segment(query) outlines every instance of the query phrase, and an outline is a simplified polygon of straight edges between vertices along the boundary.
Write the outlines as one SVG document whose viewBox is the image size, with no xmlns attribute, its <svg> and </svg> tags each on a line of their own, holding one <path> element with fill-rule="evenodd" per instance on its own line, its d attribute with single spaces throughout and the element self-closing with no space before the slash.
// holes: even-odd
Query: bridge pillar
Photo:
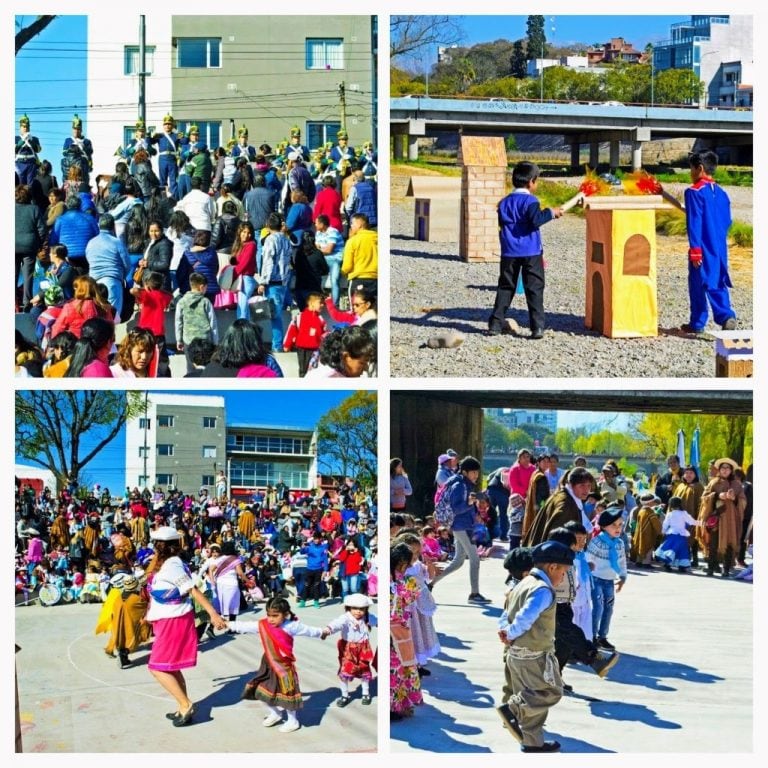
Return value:
<svg viewBox="0 0 768 768">
<path fill-rule="evenodd" d="M 589 166 L 591 170 L 597 170 L 599 162 L 599 142 L 594 140 L 590 141 L 589 148 L 590 149 L 589 156 Z"/>
<path fill-rule="evenodd" d="M 632 170 L 637 171 L 641 170 L 642 166 L 642 147 L 643 143 L 640 141 L 632 141 Z"/>
<path fill-rule="evenodd" d="M 418 160 L 418 143 L 419 137 L 412 135 L 408 135 L 407 139 L 408 143 L 408 161 L 414 161 Z"/>
<path fill-rule="evenodd" d="M 610 171 L 613 173 L 620 165 L 620 141 L 615 139 L 610 141 L 610 154 L 609 159 Z"/>
<path fill-rule="evenodd" d="M 572 172 L 578 172 L 580 168 L 580 144 L 578 141 L 574 141 L 571 143 L 570 152 L 571 156 L 570 163 Z"/>
<path fill-rule="evenodd" d="M 400 161 L 404 160 L 404 143 L 405 137 L 400 134 L 394 134 L 392 138 L 393 144 L 393 156 L 395 160 Z"/>
</svg>

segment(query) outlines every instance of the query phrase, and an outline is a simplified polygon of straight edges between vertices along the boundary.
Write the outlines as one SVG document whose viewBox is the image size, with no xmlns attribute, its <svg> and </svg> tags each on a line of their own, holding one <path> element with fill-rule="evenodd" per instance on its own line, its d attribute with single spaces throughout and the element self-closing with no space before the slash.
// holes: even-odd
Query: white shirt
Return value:
<svg viewBox="0 0 768 768">
<path fill-rule="evenodd" d="M 662 524 L 662 534 L 677 534 L 688 538 L 691 535 L 685 526 L 696 525 L 697 521 L 685 510 L 669 510 L 666 514 L 665 518 Z"/>
<path fill-rule="evenodd" d="M 202 230 L 211 231 L 216 215 L 216 207 L 213 198 L 200 190 L 192 190 L 176 205 L 175 210 L 180 210 L 186 213 L 192 226 L 197 230 Z"/>
<path fill-rule="evenodd" d="M 370 632 L 367 624 L 364 618 L 357 620 L 347 611 L 341 616 L 333 620 L 327 624 L 327 629 L 332 633 L 341 632 L 341 638 L 350 642 L 360 642 L 370 639 Z M 377 617 L 369 613 L 369 622 L 371 626 L 377 626 Z"/>
<path fill-rule="evenodd" d="M 189 592 L 195 585 L 192 576 L 188 573 L 179 557 L 170 557 L 154 575 L 150 589 L 150 603 L 146 619 L 151 621 L 182 616 L 194 609 L 188 596 Z M 179 603 L 160 603 L 151 596 L 151 592 L 170 590 L 175 588 L 186 598 Z"/>
<path fill-rule="evenodd" d="M 298 636 L 305 636 L 318 638 L 322 636 L 323 628 L 309 626 L 302 623 L 297 620 L 293 621 L 287 620 L 279 627 L 285 632 L 293 637 Z M 239 620 L 228 622 L 228 627 L 237 633 L 252 634 L 258 634 L 259 630 L 259 621 L 243 621 Z"/>
</svg>

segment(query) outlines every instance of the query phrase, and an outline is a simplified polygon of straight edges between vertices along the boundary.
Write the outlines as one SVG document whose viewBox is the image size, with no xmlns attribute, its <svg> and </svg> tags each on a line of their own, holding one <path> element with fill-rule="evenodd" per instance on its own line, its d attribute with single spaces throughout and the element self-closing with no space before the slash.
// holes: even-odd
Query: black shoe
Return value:
<svg viewBox="0 0 768 768">
<path fill-rule="evenodd" d="M 401 721 L 405 718 L 402 714 L 390 711 L 390 722 L 396 722 Z"/>
<path fill-rule="evenodd" d="M 128 656 L 127 651 L 119 651 L 119 660 L 121 669 L 127 668 L 131 666 L 131 662 Z"/>
<path fill-rule="evenodd" d="M 607 657 L 598 656 L 590 665 L 599 677 L 604 678 L 608 672 L 619 660 L 619 655 L 617 652 L 613 652 Z"/>
<path fill-rule="evenodd" d="M 607 640 L 607 638 L 597 638 L 596 644 L 600 647 L 612 651 L 616 650 L 614 645 Z"/>
<path fill-rule="evenodd" d="M 671 572 L 672 570 L 671 566 L 670 565 L 665 563 L 663 567 L 666 572 Z"/>
<path fill-rule="evenodd" d="M 196 704 L 192 704 L 188 710 L 184 714 L 180 713 L 172 720 L 173 726 L 178 727 L 185 726 L 191 722 L 193 717 L 197 710 Z"/>
<path fill-rule="evenodd" d="M 372 701 L 371 696 L 369 695 L 363 695 L 361 699 L 361 704 L 364 705 L 370 705 Z"/>
<path fill-rule="evenodd" d="M 165 717 L 169 720 L 173 721 L 174 720 L 181 715 L 180 714 L 179 712 L 173 712 L 171 713 L 166 713 Z"/>
<path fill-rule="evenodd" d="M 351 702 L 351 698 L 347 696 L 343 696 L 336 700 L 336 705 L 341 708 L 345 707 Z"/>
<path fill-rule="evenodd" d="M 722 330 L 727 331 L 736 330 L 737 326 L 737 319 L 734 315 L 734 317 L 728 318 L 721 326 Z"/>
<path fill-rule="evenodd" d="M 504 727 L 521 745 L 523 741 L 523 734 L 519 724 L 516 718 L 512 713 L 507 704 L 503 704 L 495 708 L 501 718 Z"/>
<path fill-rule="evenodd" d="M 208 625 L 207 629 L 205 630 L 205 634 L 211 639 L 215 639 L 216 637 L 214 630 L 212 626 L 213 625 Z"/>
<path fill-rule="evenodd" d="M 687 573 L 689 569 L 685 567 L 681 566 L 678 567 L 678 572 L 681 573 Z"/>
<path fill-rule="evenodd" d="M 530 339 L 535 340 L 539 340 L 543 339 L 544 335 L 543 329 L 534 329 L 530 335 Z"/>
<path fill-rule="evenodd" d="M 479 593 L 471 593 L 468 598 L 468 602 L 472 603 L 483 604 L 487 604 L 493 601 L 485 597 Z"/>
<path fill-rule="evenodd" d="M 418 673 L 419 677 L 429 676 L 431 675 L 431 671 L 425 667 L 418 667 Z"/>
<path fill-rule="evenodd" d="M 568 692 L 572 692 L 573 690 L 573 686 L 564 682 L 562 684 L 563 691 Z"/>
<path fill-rule="evenodd" d="M 696 335 L 704 333 L 704 329 L 697 329 L 687 323 L 680 325 L 680 330 L 686 333 L 694 334 Z"/>
<path fill-rule="evenodd" d="M 521 747 L 521 751 L 527 753 L 547 753 L 560 751 L 561 747 L 560 743 L 556 741 L 545 741 L 541 746 L 523 745 Z"/>
</svg>

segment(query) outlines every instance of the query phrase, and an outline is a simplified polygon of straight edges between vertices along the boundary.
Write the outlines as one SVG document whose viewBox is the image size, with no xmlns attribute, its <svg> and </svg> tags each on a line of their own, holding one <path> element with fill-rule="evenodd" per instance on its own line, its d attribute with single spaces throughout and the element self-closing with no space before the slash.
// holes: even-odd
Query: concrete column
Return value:
<svg viewBox="0 0 768 768">
<path fill-rule="evenodd" d="M 408 143 L 408 161 L 414 161 L 418 160 L 418 142 L 419 138 L 418 136 L 408 135 L 407 139 Z"/>
<path fill-rule="evenodd" d="M 590 169 L 595 170 L 597 169 L 599 162 L 599 141 L 590 141 L 590 158 L 589 163 Z"/>
<path fill-rule="evenodd" d="M 610 169 L 612 173 L 619 167 L 620 163 L 620 144 L 619 140 L 610 140 L 610 155 L 609 159 Z"/>
<path fill-rule="evenodd" d="M 572 172 L 578 172 L 580 168 L 580 143 L 576 141 L 571 142 L 571 160 L 570 162 Z"/>
<path fill-rule="evenodd" d="M 633 171 L 641 170 L 642 166 L 642 147 L 643 143 L 639 141 L 632 141 L 632 167 Z"/>
<path fill-rule="evenodd" d="M 402 161 L 404 158 L 404 136 L 400 134 L 393 134 L 393 155 L 395 160 Z"/>
</svg>

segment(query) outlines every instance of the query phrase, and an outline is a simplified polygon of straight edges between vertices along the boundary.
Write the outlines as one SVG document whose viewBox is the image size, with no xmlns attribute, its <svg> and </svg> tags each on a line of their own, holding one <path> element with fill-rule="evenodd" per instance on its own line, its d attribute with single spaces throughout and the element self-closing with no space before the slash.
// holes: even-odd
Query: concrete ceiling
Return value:
<svg viewBox="0 0 768 768">
<path fill-rule="evenodd" d="M 393 402 L 400 396 L 418 397 L 482 408 L 501 408 L 549 410 L 691 413 L 735 415 L 753 415 L 753 396 L 751 391 L 735 390 L 703 391 L 680 390 L 676 391 L 574 390 L 457 391 L 453 390 L 405 391 L 392 390 L 391 395 Z"/>
</svg>

